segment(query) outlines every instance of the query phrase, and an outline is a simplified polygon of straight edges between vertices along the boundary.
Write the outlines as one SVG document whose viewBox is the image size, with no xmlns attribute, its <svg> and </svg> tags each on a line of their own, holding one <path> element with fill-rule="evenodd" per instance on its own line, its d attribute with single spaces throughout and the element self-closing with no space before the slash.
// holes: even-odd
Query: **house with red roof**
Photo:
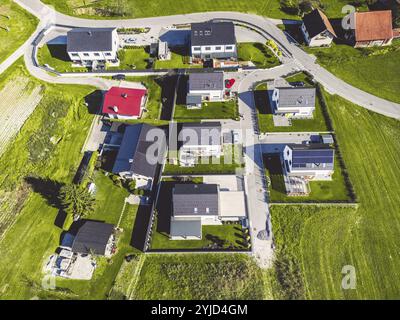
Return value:
<svg viewBox="0 0 400 320">
<path fill-rule="evenodd" d="M 112 87 L 105 95 L 103 104 L 102 113 L 106 115 L 110 118 L 117 119 L 137 119 L 141 117 L 144 108 L 147 100 L 147 89 L 134 89 L 118 87 Z"/>
<path fill-rule="evenodd" d="M 356 12 L 350 15 L 348 20 L 349 30 L 345 37 L 356 47 L 363 47 L 380 46 L 391 45 L 394 35 L 392 20 L 392 10 L 385 10 L 382 11 Z"/>
</svg>

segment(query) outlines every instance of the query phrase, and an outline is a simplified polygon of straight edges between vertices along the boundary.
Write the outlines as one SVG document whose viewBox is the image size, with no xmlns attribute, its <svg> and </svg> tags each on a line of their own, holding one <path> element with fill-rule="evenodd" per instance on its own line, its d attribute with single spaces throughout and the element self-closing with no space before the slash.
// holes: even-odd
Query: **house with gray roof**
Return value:
<svg viewBox="0 0 400 320">
<path fill-rule="evenodd" d="M 318 143 L 305 145 L 301 144 L 290 144 L 286 146 L 283 152 L 283 165 L 285 174 L 290 177 L 301 177 L 306 180 L 331 180 L 334 172 L 334 166 L 335 150 L 328 144 L 319 144 Z"/>
<path fill-rule="evenodd" d="M 172 211 L 170 229 L 170 239 L 177 240 L 202 239 L 202 225 L 220 225 L 224 221 L 236 221 L 246 218 L 246 211 L 243 191 L 236 191 L 220 190 L 219 184 L 175 184 L 172 194 Z"/>
<path fill-rule="evenodd" d="M 136 188 L 151 189 L 159 166 L 163 163 L 167 149 L 166 144 L 165 130 L 145 124 L 136 124 L 138 125 L 127 126 L 113 168 L 113 173 L 117 174 L 126 179 L 136 180 Z"/>
<path fill-rule="evenodd" d="M 77 28 L 67 32 L 67 52 L 71 60 L 75 63 L 87 66 L 91 66 L 95 63 L 100 64 L 111 63 L 114 65 L 118 65 L 118 58 L 117 53 L 119 45 L 119 40 L 116 28 Z"/>
<path fill-rule="evenodd" d="M 191 23 L 191 54 L 193 59 L 209 60 L 212 59 L 237 59 L 237 49 L 234 24 L 231 22 L 215 22 L 210 21 L 202 23 Z"/>
<path fill-rule="evenodd" d="M 272 102 L 275 115 L 276 114 L 284 115 L 288 117 L 295 118 L 312 118 L 315 109 L 316 97 L 316 89 L 309 87 L 282 87 L 278 88 L 275 88 L 272 94 Z"/>
<path fill-rule="evenodd" d="M 190 73 L 188 81 L 188 92 L 186 102 L 188 108 L 200 108 L 203 101 L 224 101 L 224 72 L 203 72 L 201 73 Z"/>
<path fill-rule="evenodd" d="M 220 122 L 204 122 L 200 123 L 184 123 L 178 135 L 179 145 L 179 154 L 180 164 L 183 166 L 194 166 L 198 157 L 214 157 L 219 158 L 223 153 L 222 128 Z"/>
</svg>

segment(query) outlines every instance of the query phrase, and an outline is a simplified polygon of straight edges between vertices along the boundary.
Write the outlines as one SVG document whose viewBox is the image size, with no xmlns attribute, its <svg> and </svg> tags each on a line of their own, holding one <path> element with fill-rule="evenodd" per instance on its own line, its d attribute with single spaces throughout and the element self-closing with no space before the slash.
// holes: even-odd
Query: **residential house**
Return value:
<svg viewBox="0 0 400 320">
<path fill-rule="evenodd" d="M 170 236 L 171 240 L 200 240 L 202 237 L 202 225 L 220 225 L 224 221 L 237 221 L 246 217 L 246 211 L 243 191 L 229 192 L 231 191 L 221 191 L 218 184 L 176 184 L 173 190 L 172 197 L 172 212 L 170 230 Z"/>
<path fill-rule="evenodd" d="M 289 144 L 284 148 L 283 155 L 283 165 L 285 174 L 289 177 L 300 177 L 306 180 L 331 180 L 334 172 L 334 162 L 335 150 L 328 144 L 310 144 L 306 145 L 300 144 Z"/>
<path fill-rule="evenodd" d="M 114 65 L 118 65 L 118 60 L 117 53 L 119 45 L 119 40 L 116 28 L 76 28 L 78 29 L 73 29 L 67 33 L 67 52 L 70 58 L 74 63 L 89 66 L 93 66 L 97 64 L 102 65 L 106 63 L 110 63 Z"/>
<path fill-rule="evenodd" d="M 214 157 L 219 158 L 223 153 L 221 123 L 217 122 L 204 122 L 202 123 L 186 123 L 182 124 L 182 128 L 178 136 L 178 140 L 180 141 L 179 154 L 179 161 L 182 166 L 193 166 L 196 164 L 196 160 L 200 157 Z"/>
<path fill-rule="evenodd" d="M 392 14 L 391 10 L 385 10 L 383 11 L 357 12 L 351 14 L 348 19 L 348 26 L 349 30 L 346 34 L 346 38 L 356 47 L 362 47 L 381 46 L 390 45 L 394 37 L 394 34 L 392 22 Z"/>
<path fill-rule="evenodd" d="M 115 227 L 114 225 L 102 222 L 89 220 L 80 220 L 73 223 L 69 231 L 64 236 L 61 242 L 61 248 L 71 250 L 72 253 L 101 255 L 109 257 L 113 254 L 115 250 L 114 235 L 113 235 Z"/>
<path fill-rule="evenodd" d="M 325 14 L 319 9 L 314 9 L 311 13 L 307 14 L 303 17 L 303 23 L 301 27 L 302 32 L 306 42 L 308 46 L 313 47 L 326 46 L 330 46 L 333 40 L 333 39 L 337 37 L 335 32 L 329 20 Z"/>
<path fill-rule="evenodd" d="M 118 87 L 113 87 L 105 93 L 104 98 L 102 113 L 106 115 L 110 118 L 117 119 L 137 119 L 141 117 L 143 110 L 147 100 L 147 89 L 133 89 Z"/>
<path fill-rule="evenodd" d="M 237 49 L 234 24 L 231 22 L 210 22 L 198 23 L 191 23 L 191 54 L 193 59 L 209 60 L 212 59 L 237 59 Z"/>
<path fill-rule="evenodd" d="M 170 60 L 171 58 L 171 52 L 168 46 L 168 44 L 167 42 L 159 41 L 158 46 L 158 59 L 161 60 Z"/>
<path fill-rule="evenodd" d="M 147 124 L 139 124 L 135 125 L 127 126 L 112 170 L 114 174 L 119 174 L 122 178 L 136 180 L 136 187 L 139 188 L 149 190 L 152 188 L 156 176 L 157 170 L 164 160 L 166 152 L 166 142 L 165 131 L 159 128 L 151 126 Z"/>
<path fill-rule="evenodd" d="M 207 72 L 205 73 L 190 73 L 188 83 L 188 92 L 186 102 L 188 108 L 201 108 L 201 101 L 220 101 L 224 100 L 224 72 Z"/>
<path fill-rule="evenodd" d="M 282 87 L 280 88 L 275 88 L 272 95 L 272 99 L 274 111 L 275 114 L 279 114 L 284 115 L 291 118 L 312 118 L 315 109 L 316 97 L 316 88 L 296 87 Z"/>
</svg>

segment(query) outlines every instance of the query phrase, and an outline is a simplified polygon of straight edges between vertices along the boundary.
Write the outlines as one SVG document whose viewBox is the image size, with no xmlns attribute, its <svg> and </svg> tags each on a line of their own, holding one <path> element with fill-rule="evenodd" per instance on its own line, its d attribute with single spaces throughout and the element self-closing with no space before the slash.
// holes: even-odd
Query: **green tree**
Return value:
<svg viewBox="0 0 400 320">
<path fill-rule="evenodd" d="M 62 206 L 65 211 L 69 214 L 75 217 L 83 217 L 94 211 L 95 203 L 95 199 L 87 189 L 75 184 L 69 184 L 64 186 L 60 190 L 59 199 Z"/>
</svg>

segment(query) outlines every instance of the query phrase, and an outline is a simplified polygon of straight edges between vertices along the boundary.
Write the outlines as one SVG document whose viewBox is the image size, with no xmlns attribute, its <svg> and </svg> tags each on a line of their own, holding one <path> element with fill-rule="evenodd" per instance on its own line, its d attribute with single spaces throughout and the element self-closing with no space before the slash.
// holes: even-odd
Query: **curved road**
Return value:
<svg viewBox="0 0 400 320">
<path fill-rule="evenodd" d="M 158 31 L 163 27 L 179 23 L 186 23 L 197 22 L 214 19 L 231 19 L 244 22 L 256 26 L 267 34 L 279 44 L 283 51 L 288 52 L 293 60 L 300 69 L 308 71 L 319 82 L 332 94 L 337 94 L 350 101 L 365 108 L 392 118 L 400 119 L 400 104 L 395 103 L 372 95 L 350 85 L 338 78 L 316 63 L 314 57 L 308 54 L 291 42 L 281 30 L 275 25 L 275 21 L 257 15 L 234 12 L 212 12 L 170 16 L 149 18 L 120 20 L 98 20 L 84 19 L 68 16 L 60 13 L 45 5 L 38 0 L 13 0 L 17 3 L 36 16 L 41 20 L 41 25 L 38 29 L 46 25 L 55 24 L 80 27 L 136 27 L 151 26 L 154 31 Z"/>
</svg>

